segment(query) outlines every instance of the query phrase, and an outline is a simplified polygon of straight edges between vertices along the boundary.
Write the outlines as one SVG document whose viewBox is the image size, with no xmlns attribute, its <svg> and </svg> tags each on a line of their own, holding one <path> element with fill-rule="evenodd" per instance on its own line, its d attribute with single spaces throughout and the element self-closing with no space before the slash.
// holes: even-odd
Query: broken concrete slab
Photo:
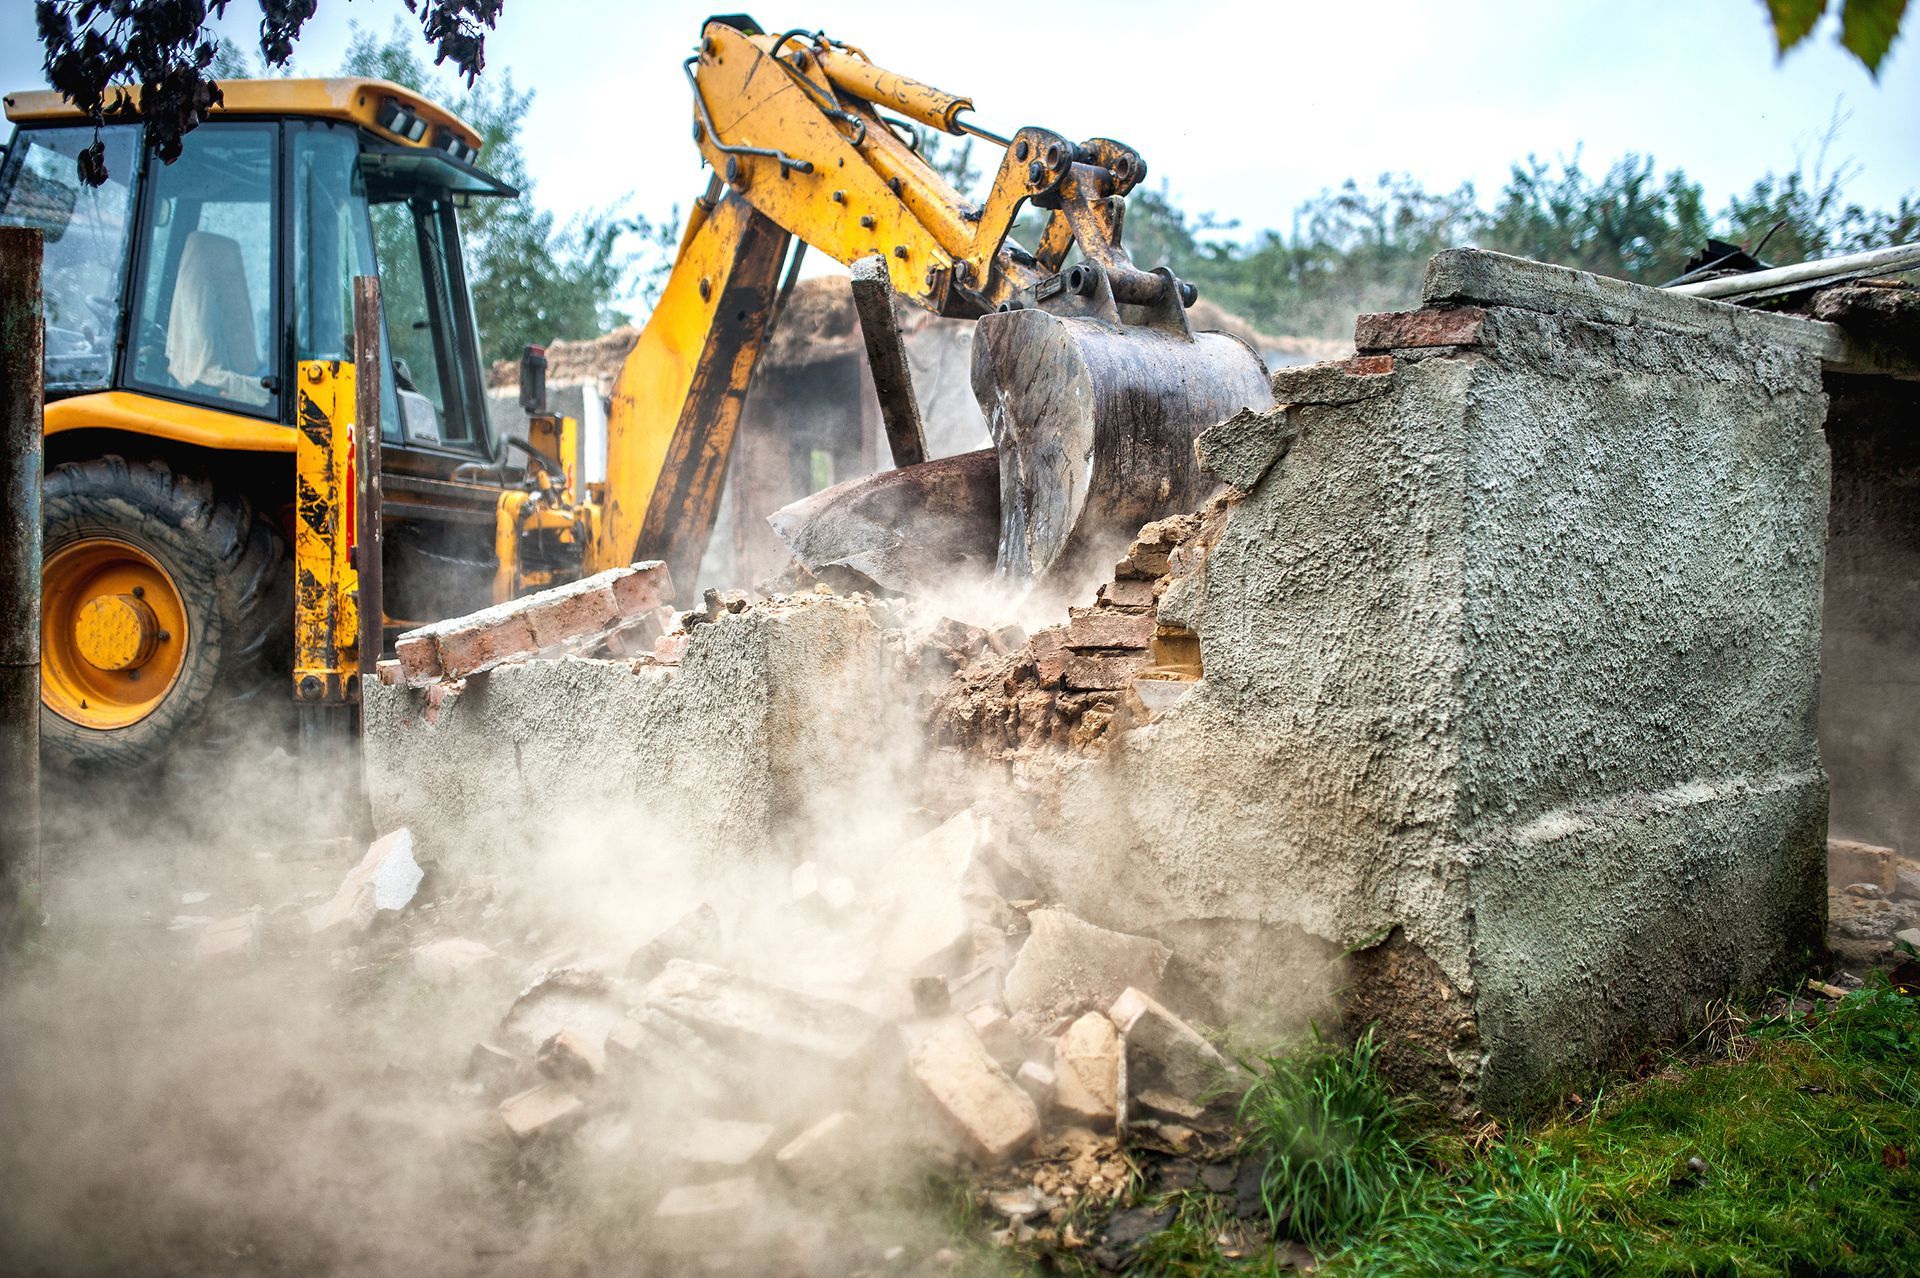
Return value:
<svg viewBox="0 0 1920 1278">
<path fill-rule="evenodd" d="M 710 904 L 702 903 L 679 918 L 637 949 L 630 958 L 625 970 L 629 979 L 644 982 L 652 979 L 672 960 L 710 958 L 719 952 L 723 944 L 722 928 L 717 911 Z"/>
<path fill-rule="evenodd" d="M 882 632 L 865 603 L 840 598 L 812 597 L 762 604 L 694 628 L 683 664 L 675 666 L 569 657 L 501 666 L 486 677 L 484 690 L 444 701 L 433 719 L 427 715 L 431 690 L 368 684 L 363 708 L 370 798 L 379 824 L 412 826 L 422 855 L 457 873 L 524 867 L 534 834 L 524 823 L 500 820 L 503 810 L 594 814 L 584 838 L 613 829 L 667 838 L 670 831 L 701 830 L 688 870 L 699 874 L 763 862 L 843 827 L 848 804 L 889 785 L 908 763 L 899 745 L 911 735 L 910 708 Z"/>
<path fill-rule="evenodd" d="M 1057 1081 L 1053 1104 L 1071 1120 L 1099 1130 L 1124 1129 L 1127 1094 L 1127 1063 L 1120 1036 L 1113 1022 L 1100 1012 L 1088 1012 L 1074 1021 L 1056 1042 L 1053 1072 Z"/>
<path fill-rule="evenodd" d="M 308 929 L 314 936 L 345 936 L 367 930 L 380 911 L 397 912 L 410 904 L 424 875 L 414 856 L 414 840 L 410 829 L 402 825 L 372 842 L 362 860 L 349 872 L 331 900 L 306 912 Z"/>
<path fill-rule="evenodd" d="M 718 967 L 675 959 L 646 988 L 648 1007 L 689 1024 L 714 1042 L 753 1052 L 841 1067 L 857 1063 L 875 1050 L 885 1025 L 878 1017 L 851 1005 L 764 983 Z"/>
<path fill-rule="evenodd" d="M 1040 1117 L 1032 1098 L 1002 1070 L 965 1020 L 955 1017 L 908 1027 L 905 1033 L 910 1071 L 975 1159 L 990 1165 L 1001 1163 L 1025 1147 L 1039 1131 Z"/>
<path fill-rule="evenodd" d="M 1078 612 L 1069 622 L 1065 639 L 1065 647 L 1078 651 L 1106 649 L 1146 649 L 1150 647 L 1155 631 L 1154 619 L 1150 615 L 1117 611 L 1092 610 Z"/>
<path fill-rule="evenodd" d="M 775 1166 L 789 1184 L 802 1191 L 818 1195 L 839 1194 L 856 1191 L 877 1181 L 880 1170 L 876 1165 L 876 1144 L 853 1112 L 843 1110 L 830 1114 L 798 1135 L 775 1155 Z"/>
<path fill-rule="evenodd" d="M 1108 1015 L 1124 1037 L 1129 1074 L 1136 1087 L 1161 1089 L 1192 1102 L 1231 1090 L 1237 1082 L 1245 1083 L 1245 1073 L 1218 1051 L 1204 1036 L 1149 995 L 1136 988 L 1128 988 L 1112 1004 Z"/>
<path fill-rule="evenodd" d="M 602 973 L 576 968 L 562 968 L 546 973 L 529 985 L 508 1009 L 497 1030 L 501 1043 L 529 1057 L 554 1035 L 569 1030 L 592 1042 L 604 1043 L 609 1032 L 627 1019 L 627 1002 L 615 991 L 612 981 Z"/>
<path fill-rule="evenodd" d="M 1027 915 L 1032 929 L 1005 981 L 1008 1008 L 1042 1018 L 1079 1013 L 1107 1007 L 1129 986 L 1155 988 L 1165 971 L 1172 951 L 1160 941 L 1098 927 L 1062 909 L 1035 909 Z"/>
<path fill-rule="evenodd" d="M 1250 492 L 1267 473 L 1286 453 L 1301 432 L 1299 415 L 1283 408 L 1263 413 L 1246 409 L 1201 433 L 1195 441 L 1196 455 L 1202 467 L 1228 485 L 1243 492 Z"/>
</svg>

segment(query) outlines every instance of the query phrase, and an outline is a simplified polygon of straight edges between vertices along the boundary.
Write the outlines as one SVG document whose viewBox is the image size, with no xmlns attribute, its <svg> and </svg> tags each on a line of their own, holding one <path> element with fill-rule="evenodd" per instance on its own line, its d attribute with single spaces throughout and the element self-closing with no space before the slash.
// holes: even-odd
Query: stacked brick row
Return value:
<svg viewBox="0 0 1920 1278">
<path fill-rule="evenodd" d="M 1050 744 L 1083 750 L 1142 713 L 1133 689 L 1141 679 L 1192 679 L 1200 676 L 1197 639 L 1187 630 L 1159 623 L 1158 598 L 1184 547 L 1200 531 L 1203 517 L 1187 513 L 1147 524 L 1089 607 L 1071 607 L 1067 623 L 1038 630 L 1024 646 L 993 662 L 976 662 L 958 673 L 935 703 L 932 716 L 944 744 L 1000 755 Z"/>
</svg>

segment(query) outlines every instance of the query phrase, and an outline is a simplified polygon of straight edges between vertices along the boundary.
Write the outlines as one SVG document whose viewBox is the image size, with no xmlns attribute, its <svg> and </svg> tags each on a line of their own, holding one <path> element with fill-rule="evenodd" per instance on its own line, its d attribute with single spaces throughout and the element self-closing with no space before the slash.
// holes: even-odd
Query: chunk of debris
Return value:
<svg viewBox="0 0 1920 1278">
<path fill-rule="evenodd" d="M 465 1076 L 479 1084 L 484 1095 L 502 1096 L 523 1086 L 526 1079 L 526 1064 L 511 1052 L 487 1042 L 474 1044 L 469 1056 Z"/>
<path fill-rule="evenodd" d="M 655 1209 L 647 1242 L 674 1251 L 699 1251 L 739 1242 L 755 1235 L 764 1220 L 767 1207 L 762 1193 L 753 1177 L 738 1177 L 697 1185 L 681 1185 L 667 1192 Z"/>
<path fill-rule="evenodd" d="M 1920 950 L 1920 927 L 1911 927 L 1894 932 L 1894 940 Z"/>
<path fill-rule="evenodd" d="M 851 1005 L 756 981 L 719 967 L 675 959 L 646 987 L 650 1008 L 686 1022 L 716 1041 L 746 1049 L 795 1055 L 838 1066 L 855 1063 L 874 1048 L 884 1025 L 878 1017 Z"/>
<path fill-rule="evenodd" d="M 1169 1091 L 1183 1098 L 1203 1097 L 1244 1080 L 1244 1072 L 1218 1051 L 1200 1033 L 1139 988 L 1128 988 L 1113 1003 L 1108 1015 L 1124 1036 L 1132 1085 Z"/>
<path fill-rule="evenodd" d="M 804 1131 L 775 1154 L 775 1165 L 789 1183 L 804 1191 L 819 1194 L 858 1188 L 872 1181 L 875 1169 L 873 1147 L 862 1132 L 859 1120 L 852 1112 L 842 1110 L 829 1115 Z"/>
<path fill-rule="evenodd" d="M 1394 378 L 1393 356 L 1376 354 L 1352 357 L 1348 360 L 1284 367 L 1273 374 L 1273 388 L 1276 401 L 1284 405 L 1316 404 L 1327 405 L 1351 403 L 1381 395 L 1392 389 Z"/>
<path fill-rule="evenodd" d="M 1025 1056 L 1025 1048 L 1018 1032 L 1003 1010 L 995 1004 L 983 1003 L 965 1012 L 964 1017 L 990 1055 L 1005 1068 L 1014 1069 Z"/>
<path fill-rule="evenodd" d="M 1015 1080 L 1034 1100 L 1037 1105 L 1051 1105 L 1057 1084 L 1057 1077 L 1054 1070 L 1042 1062 L 1031 1060 L 1022 1063 L 1015 1074 Z"/>
<path fill-rule="evenodd" d="M 560 1030 L 541 1043 L 534 1061 L 542 1074 L 555 1081 L 575 1086 L 591 1086 L 605 1073 L 607 1063 L 604 1038 L 595 1040 L 576 1030 Z"/>
<path fill-rule="evenodd" d="M 951 995 L 947 980 L 937 976 L 922 976 L 911 978 L 909 987 L 916 1015 L 923 1017 L 935 1017 L 947 1015 L 952 1009 Z"/>
<path fill-rule="evenodd" d="M 332 899 L 305 912 L 309 930 L 315 936 L 344 935 L 365 931 L 380 911 L 398 911 L 410 904 L 424 875 L 414 857 L 412 832 L 403 826 L 373 841 L 363 859 L 349 872 Z"/>
<path fill-rule="evenodd" d="M 1891 848 L 1847 839 L 1829 838 L 1827 845 L 1828 882 L 1841 884 L 1866 883 L 1873 885 L 1885 893 L 1891 893 L 1897 885 L 1897 853 Z"/>
<path fill-rule="evenodd" d="M 250 911 L 246 913 L 210 923 L 200 933 L 195 946 L 195 959 L 201 961 L 229 961 L 253 958 L 258 952 L 260 940 L 260 921 L 258 911 Z"/>
<path fill-rule="evenodd" d="M 559 1084 L 549 1082 L 540 1084 L 509 1097 L 500 1103 L 499 1112 L 508 1130 L 516 1140 L 525 1141 L 538 1136 L 560 1135 L 578 1126 L 585 1116 L 584 1101 Z"/>
<path fill-rule="evenodd" d="M 1172 1092 L 1151 1088 L 1133 1091 L 1132 1104 L 1147 1113 L 1177 1119 L 1183 1122 L 1191 1122 L 1200 1119 L 1205 1113 L 1204 1107 Z"/>
<path fill-rule="evenodd" d="M 1007 1007 L 1043 1019 L 1106 1007 L 1130 986 L 1156 988 L 1172 955 L 1168 947 L 1157 940 L 1098 927 L 1060 909 L 1035 909 L 1028 914 L 1031 933 L 1007 975 L 1005 985 Z"/>
<path fill-rule="evenodd" d="M 406 632 L 396 640 L 395 653 L 403 680 L 412 685 L 461 678 L 564 646 L 589 647 L 626 622 L 652 612 L 671 596 L 672 586 L 664 563 L 649 561 L 604 572 L 459 617 L 451 618 Z"/>
<path fill-rule="evenodd" d="M 983 962 L 964 975 L 949 981 L 949 999 L 952 1010 L 965 1013 L 982 1004 L 1001 1002 L 1005 972 L 999 964 Z"/>
<path fill-rule="evenodd" d="M 989 1165 L 1003 1162 L 1030 1142 L 1040 1129 L 1039 1112 L 1034 1102 L 993 1059 L 969 1025 L 961 1018 L 947 1018 L 912 1028 L 908 1032 L 909 1070 L 964 1141 L 972 1156 Z"/>
<path fill-rule="evenodd" d="M 1126 1096 L 1125 1060 L 1120 1036 L 1113 1022 L 1100 1012 L 1088 1012 L 1073 1022 L 1056 1042 L 1054 1068 L 1056 1080 L 1054 1103 L 1063 1113 L 1098 1130 L 1124 1128 Z"/>
<path fill-rule="evenodd" d="M 722 933 L 719 915 L 711 905 L 704 902 L 683 915 L 636 950 L 630 958 L 625 970 L 629 980 L 650 981 L 673 959 L 694 959 L 713 955 L 722 947 Z"/>
<path fill-rule="evenodd" d="M 464 974 L 496 958 L 496 952 L 482 943 L 462 937 L 451 937 L 419 947 L 413 951 L 413 966 L 417 975 L 434 984 L 447 984 Z"/>
<path fill-rule="evenodd" d="M 776 1130 L 771 1124 L 755 1122 L 703 1118 L 695 1120 L 676 1130 L 663 1149 L 664 1156 L 670 1161 L 698 1168 L 738 1172 L 747 1170 L 759 1163 L 771 1145 Z"/>
<path fill-rule="evenodd" d="M 1244 408 L 1230 418 L 1202 432 L 1196 441 L 1196 455 L 1202 467 L 1225 483 L 1242 492 L 1251 492 L 1265 476 L 1288 452 L 1300 433 L 1299 414 L 1284 408 L 1264 413 Z"/>
<path fill-rule="evenodd" d="M 612 982 L 603 974 L 576 968 L 562 968 L 544 974 L 517 997 L 500 1023 L 499 1036 L 507 1046 L 530 1056 L 554 1034 L 568 1029 L 591 1041 L 604 1043 L 609 1032 L 627 1017 L 626 1003 L 613 990 Z"/>
</svg>

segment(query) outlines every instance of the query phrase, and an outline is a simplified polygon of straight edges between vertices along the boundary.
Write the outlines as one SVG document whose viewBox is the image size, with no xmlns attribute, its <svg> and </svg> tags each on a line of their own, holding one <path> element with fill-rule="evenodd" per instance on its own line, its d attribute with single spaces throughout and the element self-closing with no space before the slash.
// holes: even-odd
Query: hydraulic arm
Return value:
<svg viewBox="0 0 1920 1278">
<path fill-rule="evenodd" d="M 607 496 L 590 557 L 590 570 L 646 558 L 665 558 L 676 580 L 690 584 L 707 541 L 750 375 L 777 318 L 783 260 L 789 285 L 806 245 L 865 270 L 919 306 L 949 317 L 1002 319 L 1036 306 L 1123 327 L 1123 318 L 1193 347 L 1182 312 L 1194 291 L 1167 272 L 1140 270 L 1121 246 L 1125 195 L 1145 177 L 1145 165 L 1134 150 L 1105 138 L 1079 142 L 1034 126 L 1000 137 L 970 122 L 973 103 L 879 67 L 860 49 L 816 33 L 771 34 L 739 16 L 708 20 L 697 52 L 684 63 L 692 90 L 694 139 L 715 175 L 692 211 L 660 301 L 617 381 L 610 410 Z M 974 206 L 926 162 L 908 122 L 951 135 L 970 134 L 1003 150 L 984 204 Z M 1015 219 L 1028 203 L 1050 212 L 1032 252 L 1008 239 Z M 1257 356 L 1235 343 L 1240 385 L 1265 385 Z M 1154 364 L 1156 378 L 1192 373 L 1163 357 Z M 1060 268 L 1077 245 L 1081 263 L 1063 274 Z M 1213 398 L 1184 412 L 1214 412 Z M 1023 341 L 1039 331 L 1031 321 L 1019 329 Z M 1039 376 L 1061 371 L 1056 359 Z"/>
</svg>

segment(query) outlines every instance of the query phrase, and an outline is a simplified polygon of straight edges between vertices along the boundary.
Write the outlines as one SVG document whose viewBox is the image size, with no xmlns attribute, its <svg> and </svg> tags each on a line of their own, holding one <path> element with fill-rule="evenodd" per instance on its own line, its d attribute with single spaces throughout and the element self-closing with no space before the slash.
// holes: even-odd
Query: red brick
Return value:
<svg viewBox="0 0 1920 1278">
<path fill-rule="evenodd" d="M 1397 348 L 1414 348 L 1479 345 L 1486 311 L 1476 305 L 1445 308 L 1430 308 L 1417 311 L 1365 314 L 1357 318 L 1354 344 L 1359 351 L 1385 351 Z"/>
<path fill-rule="evenodd" d="M 1155 601 L 1152 581 L 1130 580 L 1118 580 L 1099 588 L 1098 597 L 1100 603 L 1113 608 L 1125 610 L 1138 610 L 1154 607 Z"/>
<path fill-rule="evenodd" d="M 404 681 L 411 684 L 425 682 L 439 678 L 442 671 L 432 636 L 424 631 L 413 631 L 399 637 L 395 645 L 395 657 Z"/>
<path fill-rule="evenodd" d="M 401 663 L 395 659 L 381 659 L 376 662 L 376 677 L 381 684 L 390 686 L 403 682 L 404 676 Z"/>
<path fill-rule="evenodd" d="M 1358 356 L 1344 362 L 1344 369 L 1350 376 L 1374 376 L 1391 374 L 1394 362 L 1390 355 L 1380 354 Z"/>
<path fill-rule="evenodd" d="M 544 649 L 571 639 L 597 633 L 611 626 L 620 616 L 611 582 L 589 579 L 555 590 L 542 592 L 527 599 L 523 615 L 535 643 Z"/>
<path fill-rule="evenodd" d="M 1057 686 L 1063 676 L 1065 656 L 1065 631 L 1063 627 L 1055 626 L 1041 629 L 1032 636 L 1029 645 L 1040 681 L 1047 686 Z"/>
<path fill-rule="evenodd" d="M 1074 617 L 1066 627 L 1065 647 L 1078 650 L 1119 648 L 1143 650 L 1149 648 L 1155 631 L 1154 618 L 1149 614 L 1104 610 L 1090 612 Z"/>
<path fill-rule="evenodd" d="M 1119 689 L 1127 686 L 1133 676 L 1153 665 L 1148 653 L 1104 654 L 1069 652 L 1064 665 L 1064 683 L 1067 688 L 1086 691 Z"/>
<path fill-rule="evenodd" d="M 501 664 L 533 656 L 539 648 L 524 615 L 515 612 L 499 613 L 489 609 L 436 632 L 433 639 L 438 655 L 442 677 L 461 677 L 490 669 Z"/>
<path fill-rule="evenodd" d="M 654 657 L 660 664 L 678 666 L 684 658 L 690 638 L 689 633 L 682 632 L 661 636 L 654 644 Z"/>
<path fill-rule="evenodd" d="M 613 591 L 617 609 L 621 615 L 630 617 L 656 609 L 672 600 L 673 586 L 666 564 L 659 561 L 643 561 L 632 565 L 631 571 L 614 579 Z"/>
</svg>

